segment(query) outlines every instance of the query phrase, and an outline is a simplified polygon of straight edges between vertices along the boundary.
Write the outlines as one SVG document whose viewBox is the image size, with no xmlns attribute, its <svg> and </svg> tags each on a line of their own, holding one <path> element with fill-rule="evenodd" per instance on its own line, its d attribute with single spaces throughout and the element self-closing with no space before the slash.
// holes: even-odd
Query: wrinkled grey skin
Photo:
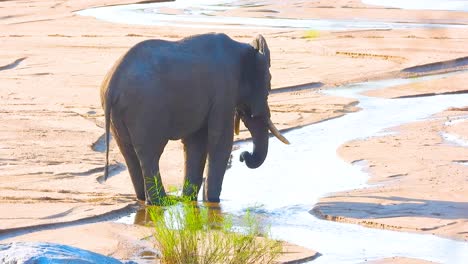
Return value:
<svg viewBox="0 0 468 264">
<path fill-rule="evenodd" d="M 208 170 L 204 185 L 203 197 L 205 201 L 219 202 L 223 179 L 233 143 L 234 116 L 237 112 L 252 135 L 254 146 L 253 153 L 245 152 L 241 154 L 241 159 L 249 168 L 258 168 L 266 158 L 268 147 L 268 129 L 266 123 L 270 116 L 267 99 L 270 88 L 270 53 L 264 38 L 260 35 L 250 44 L 237 42 L 222 34 L 203 34 L 173 42 L 161 40 L 148 40 L 135 45 L 118 61 L 107 75 L 101 87 L 101 102 L 105 111 L 107 142 L 105 179 L 108 175 L 109 127 L 111 128 L 116 141 L 125 159 L 138 200 L 145 200 L 147 204 L 158 204 L 166 194 L 159 173 L 159 159 L 168 140 L 182 139 L 185 155 L 185 182 L 189 184 L 184 187 L 183 194 L 189 196 L 196 195 L 202 186 L 205 163 L 208 158 Z"/>
</svg>

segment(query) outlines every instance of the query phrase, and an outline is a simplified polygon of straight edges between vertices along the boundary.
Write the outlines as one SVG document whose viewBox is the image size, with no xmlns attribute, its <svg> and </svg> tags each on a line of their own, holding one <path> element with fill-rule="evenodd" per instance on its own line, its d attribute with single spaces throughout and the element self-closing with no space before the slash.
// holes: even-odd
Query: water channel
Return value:
<svg viewBox="0 0 468 264">
<path fill-rule="evenodd" d="M 101 7 L 78 11 L 77 13 L 84 16 L 91 16 L 99 19 L 117 23 L 141 25 L 167 26 L 188 27 L 217 29 L 230 28 L 251 28 L 272 29 L 276 28 L 295 29 L 332 30 L 382 29 L 427 28 L 466 27 L 466 25 L 446 24 L 442 24 L 432 23 L 428 24 L 420 23 L 412 23 L 393 21 L 384 21 L 360 19 L 345 20 L 339 19 L 305 19 L 283 18 L 279 16 L 257 17 L 247 17 L 225 16 L 221 13 L 215 13 L 244 7 L 259 6 L 266 6 L 271 3 L 275 3 L 282 2 L 277 0 L 263 1 L 219 0 L 178 0 L 171 2 L 163 2 L 147 4 L 137 4 L 117 6 Z M 269 11 L 280 12 L 277 10 L 271 10 Z"/>
</svg>

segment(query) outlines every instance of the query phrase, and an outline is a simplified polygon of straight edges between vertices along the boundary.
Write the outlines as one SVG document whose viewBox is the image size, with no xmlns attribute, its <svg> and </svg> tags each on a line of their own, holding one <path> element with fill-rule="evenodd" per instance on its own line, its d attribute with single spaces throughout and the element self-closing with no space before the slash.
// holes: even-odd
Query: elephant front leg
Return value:
<svg viewBox="0 0 468 264">
<path fill-rule="evenodd" d="M 193 200 L 196 200 L 203 181 L 203 173 L 207 155 L 207 131 L 206 127 L 201 129 L 195 133 L 186 138 L 182 141 L 184 145 L 185 167 L 183 192 L 183 196 L 188 197 Z"/>
<path fill-rule="evenodd" d="M 219 202 L 224 176 L 227 166 L 228 161 L 231 153 L 233 141 L 233 133 L 232 126 L 228 126 L 229 130 L 224 132 L 220 137 L 209 137 L 210 142 L 208 146 L 209 146 L 208 155 L 208 171 L 206 179 L 205 178 L 203 197 L 204 201 L 213 202 Z"/>
</svg>

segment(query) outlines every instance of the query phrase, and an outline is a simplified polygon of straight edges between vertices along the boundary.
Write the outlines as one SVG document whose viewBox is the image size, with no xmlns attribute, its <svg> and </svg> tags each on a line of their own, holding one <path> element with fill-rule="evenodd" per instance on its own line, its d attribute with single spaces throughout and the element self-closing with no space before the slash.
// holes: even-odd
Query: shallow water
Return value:
<svg viewBox="0 0 468 264">
<path fill-rule="evenodd" d="M 241 8 L 246 5 L 245 1 L 231 0 L 224 0 L 220 1 L 212 0 L 179 0 L 172 2 L 168 2 L 145 4 L 138 4 L 95 8 L 78 11 L 78 15 L 91 16 L 103 20 L 118 23 L 144 25 L 172 26 L 185 27 L 208 28 L 290 28 L 299 29 L 332 30 L 379 29 L 425 28 L 456 27 L 467 27 L 464 25 L 440 24 L 404 23 L 381 21 L 375 21 L 360 19 L 349 20 L 313 19 L 293 19 L 274 17 L 255 18 L 245 17 L 235 17 L 218 15 L 214 16 L 214 12 Z M 265 5 L 273 1 L 254 1 L 250 4 Z M 176 14 L 167 12 L 167 7 L 173 10 Z"/>
<path fill-rule="evenodd" d="M 442 75 L 415 79 L 401 79 L 362 83 L 324 91 L 328 94 L 358 98 L 362 111 L 339 118 L 306 127 L 286 133 L 292 145 L 286 146 L 274 139 L 271 140 L 270 152 L 264 164 L 259 169 L 251 170 L 237 160 L 240 152 L 251 149 L 250 143 L 242 143 L 239 150 L 235 151 L 232 167 L 226 174 L 222 195 L 222 211 L 240 215 L 248 209 L 266 218 L 271 227 L 274 237 L 316 250 L 323 255 L 312 263 L 355 263 L 373 259 L 396 256 L 402 256 L 422 259 L 444 263 L 468 263 L 468 243 L 455 241 L 434 236 L 365 228 L 360 226 L 320 220 L 308 213 L 319 198 L 331 193 L 351 189 L 366 187 L 368 176 L 363 170 L 362 163 L 349 164 L 341 160 L 336 154 L 337 147 L 351 140 L 376 136 L 388 133 L 386 129 L 406 123 L 424 119 L 449 107 L 467 106 L 468 94 L 446 95 L 406 99 L 386 99 L 366 97 L 359 93 L 367 90 L 420 81 L 424 79 L 441 78 Z"/>
<path fill-rule="evenodd" d="M 441 132 L 440 134 L 445 141 L 446 142 L 453 145 L 458 146 L 464 147 L 468 147 L 468 140 L 459 135 L 445 132 Z M 453 126 L 460 123 L 468 122 L 468 116 L 461 116 L 456 118 L 455 118 L 445 122 L 444 125 L 447 126 Z"/>
<path fill-rule="evenodd" d="M 456 134 L 447 133 L 443 132 L 444 133 L 441 133 L 442 138 L 448 143 L 456 146 L 467 147 L 468 147 L 468 141 Z"/>
</svg>

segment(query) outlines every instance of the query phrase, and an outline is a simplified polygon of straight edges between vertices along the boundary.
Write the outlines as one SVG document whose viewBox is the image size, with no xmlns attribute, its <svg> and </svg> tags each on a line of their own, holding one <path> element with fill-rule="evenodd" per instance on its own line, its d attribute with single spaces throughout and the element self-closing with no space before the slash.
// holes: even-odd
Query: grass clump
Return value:
<svg viewBox="0 0 468 264">
<path fill-rule="evenodd" d="M 165 207 L 148 207 L 148 213 L 154 225 L 154 235 L 157 246 L 162 253 L 161 263 L 166 264 L 234 264 L 273 263 L 282 251 L 281 242 L 268 238 L 268 232 L 263 232 L 257 220 L 249 212 L 245 215 L 240 226 L 234 227 L 232 218 L 222 215 L 219 207 L 214 209 L 208 206 L 198 206 L 196 202 L 190 202 L 190 199 L 174 203 L 173 198 L 169 198 L 163 203 L 171 206 Z M 260 234 L 264 234 L 262 238 L 258 238 Z"/>
</svg>

